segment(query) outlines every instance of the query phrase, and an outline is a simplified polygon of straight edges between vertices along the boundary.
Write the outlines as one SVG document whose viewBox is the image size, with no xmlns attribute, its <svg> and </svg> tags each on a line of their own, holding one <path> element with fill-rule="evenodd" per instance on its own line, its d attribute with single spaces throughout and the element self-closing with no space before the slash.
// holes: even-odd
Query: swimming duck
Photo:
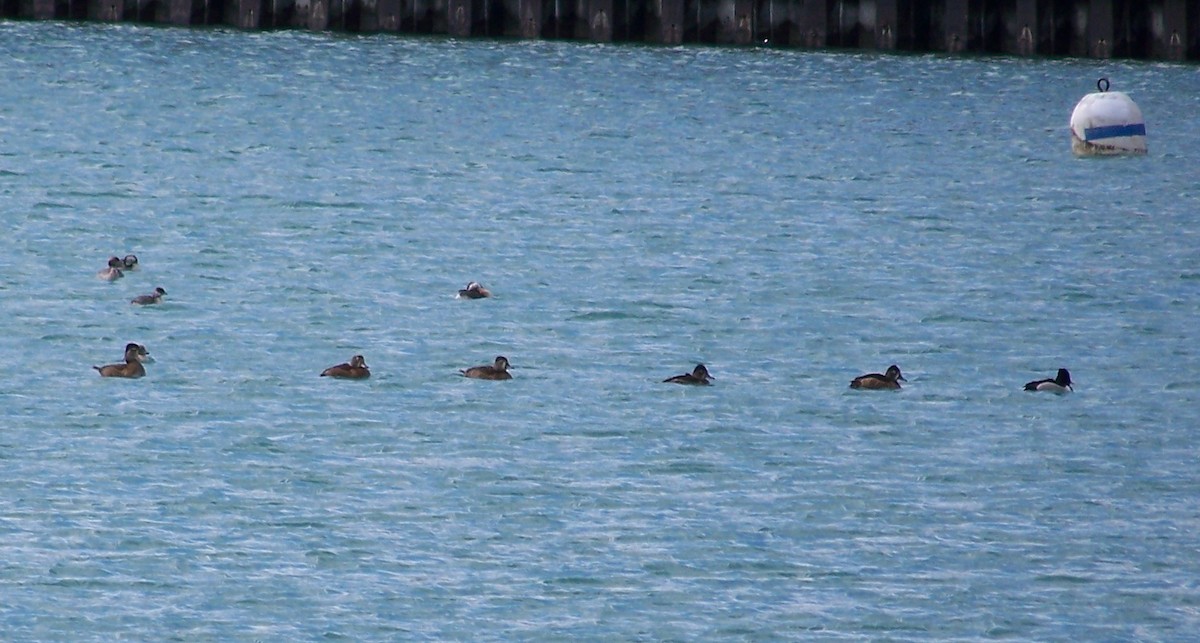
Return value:
<svg viewBox="0 0 1200 643">
<path fill-rule="evenodd" d="M 853 379 L 850 384 L 850 388 L 857 389 L 884 389 L 897 390 L 901 388 L 899 381 L 907 381 L 902 375 L 899 367 L 895 365 L 890 365 L 884 374 L 872 373 L 860 376 Z"/>
<path fill-rule="evenodd" d="M 691 373 L 687 373 L 674 376 L 668 378 L 662 381 L 664 382 L 694 385 L 709 385 L 711 380 L 716 380 L 709 373 L 704 364 L 697 364 Z"/>
<path fill-rule="evenodd" d="M 127 254 L 122 260 L 122 265 L 123 269 L 127 271 L 136 269 L 138 266 L 138 259 L 136 255 L 132 254 Z"/>
<path fill-rule="evenodd" d="M 101 377 L 139 378 L 145 375 L 145 369 L 142 363 L 150 355 L 145 347 L 136 343 L 128 343 L 125 348 L 124 363 L 113 364 L 102 366 L 93 366 L 99 373 Z"/>
<path fill-rule="evenodd" d="M 138 296 L 131 300 L 131 304 L 142 305 L 150 305 L 159 303 L 163 296 L 167 294 L 165 290 L 160 287 L 156 287 L 154 293 L 145 295 Z"/>
<path fill-rule="evenodd" d="M 1033 381 L 1026 383 L 1024 387 L 1024 391 L 1046 391 L 1058 394 L 1063 394 L 1073 391 L 1071 378 L 1068 370 L 1064 368 L 1059 368 L 1054 379 L 1045 379 Z"/>
<path fill-rule="evenodd" d="M 336 378 L 355 379 L 364 379 L 369 377 L 370 373 L 369 369 L 365 363 L 365 358 L 361 355 L 354 355 L 351 359 L 349 363 L 344 363 L 329 367 L 320 374 L 323 377 L 327 376 Z"/>
<path fill-rule="evenodd" d="M 460 289 L 458 292 L 457 298 L 464 298 L 473 299 L 486 298 L 491 296 L 490 291 L 481 286 L 478 282 L 473 281 L 468 283 L 464 289 Z"/>
<path fill-rule="evenodd" d="M 497 356 L 493 365 L 485 365 L 472 367 L 459 372 L 465 377 L 479 379 L 496 380 L 508 380 L 513 378 L 507 370 L 509 366 L 509 362 L 505 356 Z"/>
<path fill-rule="evenodd" d="M 122 259 L 112 255 L 108 261 L 106 268 L 98 271 L 97 275 L 100 279 L 111 282 L 124 276 L 121 267 L 124 265 Z"/>
</svg>

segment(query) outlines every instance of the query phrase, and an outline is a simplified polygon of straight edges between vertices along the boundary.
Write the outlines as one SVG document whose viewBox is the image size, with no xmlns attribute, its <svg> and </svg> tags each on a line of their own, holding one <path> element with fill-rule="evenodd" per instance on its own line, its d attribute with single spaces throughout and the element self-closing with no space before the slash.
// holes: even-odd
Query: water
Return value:
<svg viewBox="0 0 1200 643">
<path fill-rule="evenodd" d="M 1200 423 L 1199 76 L 1195 67 L 1154 64 L 477 41 L 0 22 L 0 306 L 0 357 L 9 370 L 0 387 L 0 631 L 9 640 L 342 640 L 463 639 L 697 640 L 854 639 L 1185 640 L 1200 630 L 1200 475 L 1195 467 Z M 1146 112 L 1152 154 L 1144 158 L 1072 159 L 1066 127 L 1069 111 L 1103 74 Z M 101 380 L 90 367 L 119 360 L 125 342 L 143 342 L 156 358 L 142 381 Z M 901 393 L 850 392 L 849 379 L 897 362 L 910 380 Z M 512 382 L 465 381 L 456 372 L 503 353 L 513 362 Z M 367 382 L 328 381 L 316 374 L 361 352 L 374 372 Z M 1019 390 L 1066 365 L 1078 391 L 1060 399 Z M 108 255 L 137 253 L 143 268 L 110 285 L 93 277 Z M 703 360 L 717 379 L 709 389 L 661 384 Z M 496 292 L 492 300 L 458 301 L 452 295 L 472 279 Z M 126 302 L 161 285 L 169 292 L 162 306 L 141 309 Z"/>
</svg>

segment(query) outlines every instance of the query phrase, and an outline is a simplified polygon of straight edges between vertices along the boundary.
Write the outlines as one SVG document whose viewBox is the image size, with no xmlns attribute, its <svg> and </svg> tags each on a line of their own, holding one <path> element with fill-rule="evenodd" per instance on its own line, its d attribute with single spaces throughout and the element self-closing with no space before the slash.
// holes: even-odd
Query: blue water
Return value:
<svg viewBox="0 0 1200 643">
<path fill-rule="evenodd" d="M 9 640 L 913 640 L 1189 640 L 1200 630 L 1200 70 L 1163 64 L 480 41 L 0 22 L 0 363 L 0 637 Z M 1143 158 L 1072 158 L 1066 120 L 1102 74 L 1145 112 L 1151 153 Z M 142 380 L 99 379 L 90 366 L 118 361 L 125 342 L 143 342 L 156 359 Z M 849 391 L 850 378 L 897 363 L 909 381 L 900 393 Z M 456 373 L 502 353 L 512 361 L 512 382 L 467 381 Z M 1062 397 L 1021 392 L 1022 384 L 1070 367 L 1077 391 Z M 369 381 L 332 381 L 317 374 L 361 352 L 374 372 Z M 108 256 L 134 252 L 143 267 L 112 284 L 94 278 Z M 707 363 L 716 385 L 689 389 L 660 380 Z M 476 279 L 496 293 L 491 300 L 456 301 L 454 292 Z M 127 304 L 158 285 L 169 293 L 157 308 Z"/>
</svg>

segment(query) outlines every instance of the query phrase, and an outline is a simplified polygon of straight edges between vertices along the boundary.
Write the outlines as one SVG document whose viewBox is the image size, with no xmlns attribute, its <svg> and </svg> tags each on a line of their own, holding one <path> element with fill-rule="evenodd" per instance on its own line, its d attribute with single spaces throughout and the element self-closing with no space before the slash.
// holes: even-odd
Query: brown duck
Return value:
<svg viewBox="0 0 1200 643">
<path fill-rule="evenodd" d="M 901 388 L 899 381 L 907 381 L 902 375 L 899 367 L 895 365 L 890 365 L 884 374 L 872 373 L 860 376 L 853 379 L 850 384 L 850 388 L 855 389 L 870 389 L 897 390 Z"/>
<path fill-rule="evenodd" d="M 714 378 L 709 374 L 705 364 L 698 364 L 691 373 L 687 373 L 670 377 L 662 381 L 664 382 L 694 385 L 709 385 Z"/>
<path fill-rule="evenodd" d="M 503 356 L 497 356 L 493 364 L 477 366 L 459 371 L 464 377 L 480 379 L 495 380 L 509 380 L 513 378 L 508 372 L 509 362 L 507 358 Z"/>
<path fill-rule="evenodd" d="M 143 359 L 150 355 L 145 347 L 135 343 L 128 343 L 125 348 L 124 363 L 112 364 L 101 366 L 92 366 L 103 377 L 139 378 L 144 376 L 146 372 L 142 363 Z"/>
<path fill-rule="evenodd" d="M 361 355 L 354 355 L 351 359 L 349 363 L 344 363 L 329 367 L 320 374 L 323 377 L 330 377 L 348 379 L 364 379 L 369 377 L 370 373 L 369 369 L 365 363 L 365 358 Z"/>
</svg>

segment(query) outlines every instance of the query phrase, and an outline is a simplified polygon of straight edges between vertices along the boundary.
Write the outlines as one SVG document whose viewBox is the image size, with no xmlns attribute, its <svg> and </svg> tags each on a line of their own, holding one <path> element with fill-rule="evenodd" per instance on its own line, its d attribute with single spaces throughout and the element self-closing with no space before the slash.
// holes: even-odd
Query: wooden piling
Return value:
<svg viewBox="0 0 1200 643">
<path fill-rule="evenodd" d="M 377 0 L 374 17 L 371 21 L 375 31 L 390 32 L 400 32 L 400 17 L 401 5 L 400 0 Z"/>
<path fill-rule="evenodd" d="M 18 16 L 24 18 L 39 20 L 52 20 L 56 18 L 56 4 L 55 0 L 21 0 L 18 5 Z"/>
<path fill-rule="evenodd" d="M 472 17 L 472 5 L 470 0 L 449 0 L 448 5 L 448 35 L 458 38 L 466 38 L 472 35 L 471 29 L 473 20 Z"/>
<path fill-rule="evenodd" d="M 941 22 L 941 46 L 943 51 L 950 53 L 961 53 L 967 50 L 969 39 L 969 4 L 967 0 L 945 0 L 944 10 Z"/>
<path fill-rule="evenodd" d="M 753 41 L 752 13 L 753 7 L 752 0 L 718 0 L 716 4 L 716 13 L 717 19 L 715 39 L 716 44 L 731 44 L 744 45 L 749 44 Z M 680 22 L 683 23 L 683 12 L 680 11 Z"/>
<path fill-rule="evenodd" d="M 1189 38 L 1188 21 L 1188 8 L 1185 0 L 1164 0 L 1163 5 L 1151 7 L 1150 28 L 1150 54 L 1152 58 L 1176 61 L 1183 61 L 1186 57 Z M 1195 7 L 1192 12 L 1200 13 L 1200 7 Z"/>
<path fill-rule="evenodd" d="M 1085 50 L 1087 55 L 1094 58 L 1109 58 L 1112 54 L 1112 47 L 1114 36 L 1114 17 L 1112 0 L 1090 0 L 1088 5 L 1086 33 L 1087 41 Z"/>
<path fill-rule="evenodd" d="M 329 29 L 329 6 L 330 0 L 308 0 L 308 8 L 306 25 L 308 29 L 316 31 L 323 31 Z"/>
<path fill-rule="evenodd" d="M 125 12 L 124 0 L 89 0 L 87 13 L 89 20 L 103 22 L 116 22 L 122 20 Z"/>
<path fill-rule="evenodd" d="M 263 0 L 226 0 L 226 5 L 224 18 L 226 23 L 231 26 L 243 29 L 259 29 L 262 11 L 261 6 Z"/>
<path fill-rule="evenodd" d="M 403 0 L 412 7 L 408 13 L 411 17 L 411 25 L 410 29 L 412 33 L 428 34 L 437 33 L 435 30 L 436 25 L 439 21 L 437 13 L 437 9 L 434 0 Z M 441 20 L 444 23 L 444 14 Z"/>
<path fill-rule="evenodd" d="M 645 39 L 649 42 L 668 45 L 677 45 L 683 43 L 684 0 L 649 0 L 647 3 Z"/>
<path fill-rule="evenodd" d="M 1004 52 L 1021 56 L 1031 56 L 1038 53 L 1038 33 L 1037 0 L 1016 0 L 1016 4 L 1011 15 L 1011 20 L 1007 20 L 1005 25 Z"/>
<path fill-rule="evenodd" d="M 792 29 L 789 38 L 789 42 L 796 46 L 810 49 L 826 47 L 827 41 L 828 10 L 824 0 L 799 0 L 799 5 L 792 4 Z"/>
<path fill-rule="evenodd" d="M 1122 58 L 1183 61 L 1200 59 L 1200 7 L 1195 0 L 0 0 L 0 18 L 124 21 L 182 25 L 229 25 L 244 29 L 305 28 L 315 30 L 439 34 L 460 38 L 501 36 L 611 42 L 689 43 L 739 45 L 763 44 L 799 48 L 845 47 L 858 49 L 992 53 L 1099 58 Z"/>
<path fill-rule="evenodd" d="M 587 23 L 583 27 L 576 30 L 580 33 L 586 33 L 587 39 L 593 42 L 611 42 L 613 38 L 613 0 L 585 0 L 586 10 L 580 17 Z"/>
<path fill-rule="evenodd" d="M 177 25 L 188 25 L 193 24 L 193 4 L 192 0 L 165 0 L 168 5 L 168 15 L 167 19 L 170 24 Z"/>
<path fill-rule="evenodd" d="M 902 29 L 900 22 L 899 8 L 897 0 L 875 0 L 874 5 L 872 30 L 873 36 L 873 47 L 878 50 L 891 51 L 896 49 L 899 35 Z"/>
<path fill-rule="evenodd" d="M 531 39 L 539 38 L 541 34 L 543 17 L 542 12 L 542 0 L 518 0 L 518 9 L 517 13 L 518 19 L 518 31 L 517 35 L 522 38 Z"/>
<path fill-rule="evenodd" d="M 785 0 L 759 0 L 751 5 L 754 31 L 751 38 L 754 43 L 768 44 L 774 46 L 789 46 L 792 28 L 792 8 L 795 3 Z"/>
</svg>

